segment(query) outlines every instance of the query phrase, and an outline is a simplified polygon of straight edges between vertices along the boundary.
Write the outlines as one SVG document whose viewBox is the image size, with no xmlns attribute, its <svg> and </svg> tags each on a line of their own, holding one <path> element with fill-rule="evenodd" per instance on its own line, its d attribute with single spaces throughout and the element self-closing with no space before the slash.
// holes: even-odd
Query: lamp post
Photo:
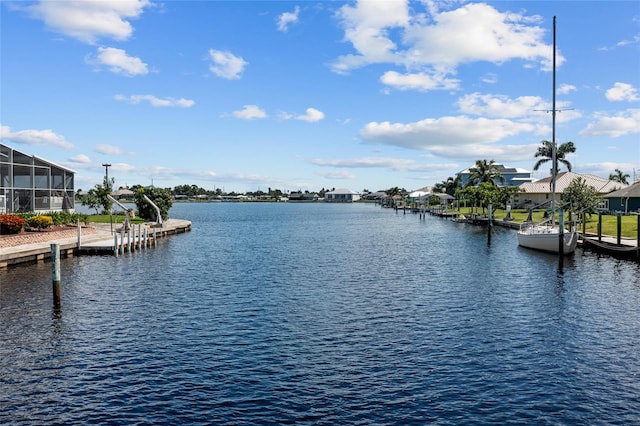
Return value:
<svg viewBox="0 0 640 426">
<path fill-rule="evenodd" d="M 112 164 L 105 163 L 101 165 L 105 167 L 105 185 L 110 189 L 109 179 L 108 174 L 108 169 L 111 165 Z"/>
</svg>

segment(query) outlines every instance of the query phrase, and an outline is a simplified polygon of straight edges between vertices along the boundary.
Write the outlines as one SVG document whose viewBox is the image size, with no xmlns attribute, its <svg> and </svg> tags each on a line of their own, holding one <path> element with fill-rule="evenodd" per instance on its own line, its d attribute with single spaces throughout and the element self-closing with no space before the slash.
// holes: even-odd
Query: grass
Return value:
<svg viewBox="0 0 640 426">
<path fill-rule="evenodd" d="M 621 237 L 637 238 L 638 234 L 638 220 L 637 215 L 630 215 L 626 216 L 621 216 Z M 617 236 L 617 217 L 614 215 L 602 215 L 602 235 Z M 597 213 L 592 215 L 587 215 L 586 222 L 586 233 L 597 234 L 598 217 Z M 513 222 L 523 222 L 527 219 L 528 211 L 523 209 L 516 209 L 511 211 L 511 217 Z M 544 216 L 545 210 L 533 210 L 533 221 L 542 221 Z M 495 219 L 503 220 L 506 216 L 506 210 L 499 209 L 493 212 Z M 471 215 L 471 208 L 461 208 L 460 212 L 465 215 Z M 476 209 L 476 213 L 486 216 L 487 212 L 480 209 Z M 578 224 L 578 231 L 583 232 L 582 224 Z M 565 222 L 568 222 L 568 213 L 565 217 Z"/>
<path fill-rule="evenodd" d="M 123 223 L 125 219 L 125 215 L 89 215 L 86 222 L 91 223 Z M 141 224 L 145 222 L 145 220 L 138 217 L 134 217 L 136 218 L 130 219 L 130 223 L 136 224 L 140 223 Z"/>
</svg>

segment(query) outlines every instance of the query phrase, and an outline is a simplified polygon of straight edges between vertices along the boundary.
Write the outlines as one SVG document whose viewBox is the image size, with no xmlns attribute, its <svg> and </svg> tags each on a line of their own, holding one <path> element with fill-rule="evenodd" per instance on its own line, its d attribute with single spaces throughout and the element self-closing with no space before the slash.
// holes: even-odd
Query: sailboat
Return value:
<svg viewBox="0 0 640 426">
<path fill-rule="evenodd" d="M 577 244 L 578 236 L 577 232 L 564 229 L 564 220 L 562 208 L 560 209 L 559 220 L 559 225 L 555 224 L 556 204 L 556 183 L 557 169 L 556 146 L 556 30 L 556 18 L 554 15 L 553 22 L 553 67 L 552 116 L 552 154 L 551 187 L 552 196 L 551 201 L 551 211 L 550 218 L 546 221 L 538 223 L 527 221 L 521 224 L 517 234 L 519 246 L 542 251 L 554 253 L 562 255 L 567 255 L 574 252 Z"/>
</svg>

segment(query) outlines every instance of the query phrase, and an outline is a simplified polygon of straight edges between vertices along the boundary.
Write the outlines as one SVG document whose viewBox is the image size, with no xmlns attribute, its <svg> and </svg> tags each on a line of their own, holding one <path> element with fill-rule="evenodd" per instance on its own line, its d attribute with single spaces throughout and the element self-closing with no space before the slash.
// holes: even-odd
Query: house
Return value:
<svg viewBox="0 0 640 426">
<path fill-rule="evenodd" d="M 135 197 L 135 192 L 126 188 L 120 187 L 117 191 L 113 191 L 110 195 L 119 200 L 123 200 L 128 201 L 133 200 Z"/>
<path fill-rule="evenodd" d="M 497 180 L 494 182 L 499 186 L 503 187 L 514 186 L 518 186 L 524 183 L 532 181 L 531 172 L 524 169 L 511 167 L 500 164 L 495 164 L 503 179 L 503 181 Z M 464 187 L 467 185 L 470 180 L 472 170 L 476 166 L 474 165 L 455 174 L 459 177 L 460 185 Z"/>
<path fill-rule="evenodd" d="M 49 212 L 60 211 L 73 212 L 75 207 L 74 200 L 74 171 L 36 156 L 23 153 L 3 144 L 0 144 L 0 213 L 33 212 Z"/>
<path fill-rule="evenodd" d="M 387 197 L 387 193 L 384 191 L 377 191 L 375 192 L 366 194 L 363 198 L 366 200 L 379 200 L 383 199 Z"/>
<path fill-rule="evenodd" d="M 350 190 L 344 188 L 340 188 L 326 193 L 324 198 L 326 202 L 352 202 L 357 201 L 361 198 L 359 194 Z"/>
<path fill-rule="evenodd" d="M 305 192 L 307 193 L 297 192 L 291 192 L 288 197 L 289 201 L 318 201 L 319 197 L 317 193 L 311 193 Z"/>
<path fill-rule="evenodd" d="M 551 177 L 547 177 L 533 182 L 524 183 L 518 187 L 525 192 L 514 195 L 513 204 L 516 208 L 525 208 L 546 203 L 551 201 L 552 188 Z M 560 172 L 556 178 L 556 195 L 558 200 L 567 187 L 576 179 L 580 177 L 584 180 L 586 184 L 594 188 L 599 194 L 603 195 L 620 188 L 625 185 L 618 182 L 588 174 L 579 174 L 571 172 Z"/>
<path fill-rule="evenodd" d="M 603 196 L 603 197 L 608 204 L 607 209 L 612 212 L 621 212 L 625 213 L 636 212 L 640 213 L 640 181 L 638 181 L 633 184 L 624 188 L 614 191 Z"/>
</svg>

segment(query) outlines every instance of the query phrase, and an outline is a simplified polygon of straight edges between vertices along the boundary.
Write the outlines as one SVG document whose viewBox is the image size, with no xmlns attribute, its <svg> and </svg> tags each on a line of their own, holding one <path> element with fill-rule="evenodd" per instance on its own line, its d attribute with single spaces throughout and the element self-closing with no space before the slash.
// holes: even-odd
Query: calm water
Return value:
<svg viewBox="0 0 640 426">
<path fill-rule="evenodd" d="M 640 418 L 640 266 L 580 251 L 560 268 L 555 257 L 518 248 L 513 230 L 496 229 L 489 245 L 485 229 L 429 217 L 425 220 L 371 205 L 285 204 L 175 204 L 170 215 L 193 221 L 193 232 L 163 239 L 157 248 L 119 257 L 83 257 L 62 260 L 62 312 L 52 310 L 50 263 L 0 271 L 0 424 L 297 424 L 382 425 L 490 423 L 563 424 L 639 424 Z"/>
</svg>

